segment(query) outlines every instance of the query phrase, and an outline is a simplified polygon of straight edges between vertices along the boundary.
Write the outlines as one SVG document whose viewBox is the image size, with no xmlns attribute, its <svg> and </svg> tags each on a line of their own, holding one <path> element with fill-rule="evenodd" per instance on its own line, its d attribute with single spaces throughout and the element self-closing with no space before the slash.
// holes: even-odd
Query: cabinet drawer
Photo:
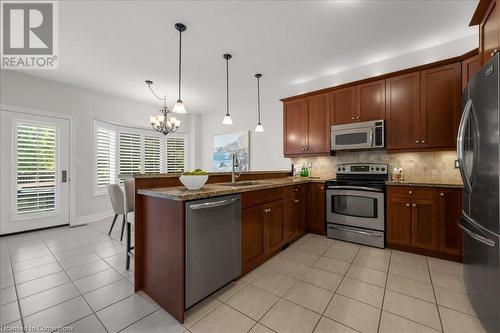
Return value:
<svg viewBox="0 0 500 333">
<path fill-rule="evenodd" d="M 293 196 L 293 195 L 306 192 L 306 184 L 301 184 L 299 185 L 287 186 L 283 188 L 284 196 L 288 197 L 289 196 Z"/>
<path fill-rule="evenodd" d="M 242 208 L 246 208 L 282 199 L 283 197 L 283 188 L 276 188 L 253 191 L 242 193 L 241 197 L 242 203 Z"/>
<path fill-rule="evenodd" d="M 410 198 L 427 199 L 432 200 L 437 199 L 437 195 L 438 189 L 434 188 L 415 186 L 388 186 L 387 191 L 388 196 L 392 197 L 405 198 L 412 199 Z"/>
</svg>

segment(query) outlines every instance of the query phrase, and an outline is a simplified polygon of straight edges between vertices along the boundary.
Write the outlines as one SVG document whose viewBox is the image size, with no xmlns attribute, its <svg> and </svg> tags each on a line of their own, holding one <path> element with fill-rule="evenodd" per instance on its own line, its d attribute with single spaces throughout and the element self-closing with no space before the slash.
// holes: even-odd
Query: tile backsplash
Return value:
<svg viewBox="0 0 500 333">
<path fill-rule="evenodd" d="M 388 164 L 391 175 L 394 167 L 401 167 L 404 171 L 405 181 L 414 182 L 427 182 L 462 183 L 459 170 L 455 168 L 456 152 L 452 151 L 425 152 L 388 153 L 385 151 L 364 151 L 362 152 L 338 152 L 336 156 L 304 157 L 292 159 L 292 163 L 300 165 L 310 162 L 313 166 L 310 170 L 310 175 L 326 178 L 335 178 L 336 164 L 353 163 L 381 163 Z"/>
</svg>

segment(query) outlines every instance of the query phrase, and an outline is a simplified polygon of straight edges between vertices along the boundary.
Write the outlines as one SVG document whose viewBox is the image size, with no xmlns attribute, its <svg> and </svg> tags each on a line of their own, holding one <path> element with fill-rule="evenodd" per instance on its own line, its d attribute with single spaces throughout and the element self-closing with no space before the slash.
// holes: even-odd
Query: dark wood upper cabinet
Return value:
<svg viewBox="0 0 500 333">
<path fill-rule="evenodd" d="M 438 212 L 436 200 L 422 199 L 415 197 L 412 200 L 411 208 L 412 214 L 411 218 L 412 234 L 411 247 L 434 251 L 438 250 Z"/>
<path fill-rule="evenodd" d="M 480 66 L 481 68 L 479 55 L 470 58 L 463 61 L 462 64 L 462 91 L 465 89 L 469 81 L 480 68 Z"/>
<path fill-rule="evenodd" d="M 495 50 L 499 49 L 500 42 L 499 21 L 500 17 L 498 13 L 499 9 L 495 0 L 492 0 L 490 5 L 485 14 L 479 28 L 480 30 L 480 50 L 481 64 L 483 65 L 489 61 Z"/>
<path fill-rule="evenodd" d="M 311 183 L 309 189 L 309 208 L 308 227 L 308 231 L 319 234 L 324 235 L 326 234 L 326 217 L 325 215 L 326 211 L 325 202 L 326 198 L 325 193 L 325 184 L 321 183 Z"/>
<path fill-rule="evenodd" d="M 357 114 L 355 114 L 355 121 L 364 121 L 385 119 L 386 107 L 386 92 L 385 94 L 386 85 L 385 80 L 381 80 L 362 84 L 357 86 Z"/>
<path fill-rule="evenodd" d="M 458 226 L 461 215 L 462 197 L 462 189 L 439 188 L 439 250 L 444 253 L 460 256 L 462 255 L 462 233 Z"/>
<path fill-rule="evenodd" d="M 330 93 L 330 116 L 332 125 L 337 125 L 351 123 L 355 120 L 357 110 L 356 95 L 356 87 L 347 87 L 349 88 L 341 89 L 337 90 Z"/>
<path fill-rule="evenodd" d="M 454 147 L 456 143 L 456 138 L 460 119 L 461 97 L 461 63 L 456 63 L 426 70 L 421 72 L 421 128 L 420 145 L 425 148 Z"/>
<path fill-rule="evenodd" d="M 391 78 L 386 80 L 386 90 L 387 112 L 386 133 L 387 149 L 409 149 L 418 148 L 418 144 L 420 133 L 420 74 L 418 72 Z"/>
<path fill-rule="evenodd" d="M 330 152 L 330 122 L 329 101 L 329 97 L 326 93 L 324 94 L 316 95 L 308 98 L 308 127 L 306 152 L 312 154 L 322 154 Z"/>
<path fill-rule="evenodd" d="M 308 102 L 306 98 L 286 102 L 284 105 L 284 151 L 285 155 L 297 155 L 304 154 L 307 143 L 308 125 Z"/>
</svg>

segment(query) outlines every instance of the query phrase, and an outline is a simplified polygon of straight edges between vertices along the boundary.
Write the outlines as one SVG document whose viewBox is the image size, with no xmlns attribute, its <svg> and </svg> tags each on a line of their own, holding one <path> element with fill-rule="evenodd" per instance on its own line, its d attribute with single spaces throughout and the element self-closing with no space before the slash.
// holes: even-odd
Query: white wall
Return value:
<svg viewBox="0 0 500 333">
<path fill-rule="evenodd" d="M 71 179 L 76 182 L 75 208 L 71 215 L 79 220 L 84 220 L 88 217 L 101 215 L 112 211 L 108 196 L 93 196 L 93 172 L 94 168 L 93 141 L 93 125 L 94 119 L 112 122 L 119 125 L 148 128 L 149 116 L 158 114 L 159 105 L 143 103 L 97 92 L 36 77 L 18 72 L 1 70 L 1 79 L 0 104 L 8 105 L 70 115 L 74 116 L 75 122 L 74 127 L 76 131 L 76 150 L 75 154 L 76 174 L 72 175 Z M 197 158 L 194 146 L 199 139 L 193 129 L 199 126 L 199 117 L 192 115 L 179 115 L 182 122 L 178 132 L 189 134 L 190 167 L 194 167 Z M 145 86 L 145 93 L 148 93 Z"/>
<path fill-rule="evenodd" d="M 396 71 L 461 55 L 477 47 L 479 42 L 477 36 L 471 36 L 436 46 L 348 70 L 332 75 L 293 85 L 288 85 L 277 78 L 269 78 L 264 72 L 261 81 L 261 92 L 263 116 L 264 133 L 257 133 L 253 131 L 257 122 L 256 90 L 255 83 L 248 79 L 244 82 L 233 82 L 230 87 L 231 112 L 233 119 L 234 125 L 226 126 L 221 124 L 225 109 L 225 104 L 221 100 L 221 108 L 202 115 L 201 138 L 201 166 L 206 169 L 211 170 L 211 164 L 213 141 L 213 136 L 217 134 L 228 133 L 251 129 L 250 152 L 250 170 L 285 170 L 290 168 L 291 160 L 283 157 L 283 129 L 282 104 L 278 99 L 295 95 Z"/>
</svg>

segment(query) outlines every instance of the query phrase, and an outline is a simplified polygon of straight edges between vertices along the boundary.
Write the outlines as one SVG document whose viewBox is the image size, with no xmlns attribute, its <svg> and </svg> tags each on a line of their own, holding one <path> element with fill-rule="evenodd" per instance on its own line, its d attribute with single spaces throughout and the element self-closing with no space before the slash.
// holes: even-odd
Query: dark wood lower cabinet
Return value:
<svg viewBox="0 0 500 333">
<path fill-rule="evenodd" d="M 283 200 L 270 203 L 263 206 L 263 210 L 264 218 L 263 216 L 264 228 L 264 251 L 265 255 L 269 254 L 280 249 L 284 242 L 284 209 Z"/>
<path fill-rule="evenodd" d="M 314 233 L 325 235 L 326 233 L 326 204 L 325 187 L 325 183 L 311 183 L 309 189 L 309 212 L 308 231 Z"/>
<path fill-rule="evenodd" d="M 264 239 L 264 226 L 263 207 L 260 205 L 258 206 L 242 209 L 241 231 L 242 263 L 242 268 L 245 273 L 260 263 L 265 254 Z"/>
<path fill-rule="evenodd" d="M 458 227 L 458 223 L 461 212 L 461 189 L 446 188 L 405 187 L 399 186 L 388 186 L 387 195 L 387 247 L 414 252 L 426 255 L 461 261 L 461 233 Z"/>
</svg>

